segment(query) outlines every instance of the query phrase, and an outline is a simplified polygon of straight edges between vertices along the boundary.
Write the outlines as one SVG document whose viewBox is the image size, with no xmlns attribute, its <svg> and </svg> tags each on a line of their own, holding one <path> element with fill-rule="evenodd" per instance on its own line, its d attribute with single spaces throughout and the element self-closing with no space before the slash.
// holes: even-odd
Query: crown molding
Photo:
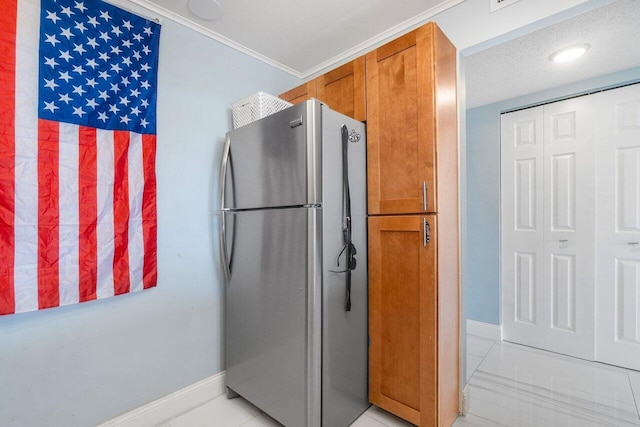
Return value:
<svg viewBox="0 0 640 427">
<path fill-rule="evenodd" d="M 258 60 L 290 74 L 298 78 L 304 78 L 302 73 L 276 61 L 249 48 L 199 24 L 177 14 L 163 7 L 157 5 L 148 0 L 127 0 L 136 5 L 153 12 L 167 19 L 174 21 L 199 33 L 226 45 L 240 52 L 250 56 Z"/>
<path fill-rule="evenodd" d="M 226 45 L 231 48 L 245 54 L 303 80 L 320 74 L 367 51 L 420 26 L 436 15 L 467 0 L 448 0 L 382 32 L 371 38 L 305 71 L 298 71 L 251 49 L 199 24 L 177 14 L 148 0 L 127 0 L 127 1 L 170 20 L 174 21 L 195 31 Z M 121 0 L 108 0 L 114 3 L 121 3 Z"/>
<path fill-rule="evenodd" d="M 447 0 L 401 23 L 394 26 L 326 61 L 310 69 L 300 73 L 303 79 L 321 74 L 321 73 L 353 58 L 385 43 L 424 24 L 431 18 L 467 0 Z"/>
</svg>

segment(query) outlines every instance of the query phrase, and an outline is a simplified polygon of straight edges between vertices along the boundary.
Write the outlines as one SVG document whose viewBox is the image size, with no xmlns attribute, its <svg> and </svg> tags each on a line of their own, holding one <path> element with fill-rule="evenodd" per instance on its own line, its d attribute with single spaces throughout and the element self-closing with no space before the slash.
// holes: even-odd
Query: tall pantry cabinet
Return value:
<svg viewBox="0 0 640 427">
<path fill-rule="evenodd" d="M 376 405 L 420 426 L 450 426 L 457 416 L 459 397 L 459 271 L 457 118 L 456 99 L 456 49 L 436 25 L 429 23 L 371 52 L 366 55 L 366 93 L 367 102 L 369 249 L 370 401 Z"/>
</svg>

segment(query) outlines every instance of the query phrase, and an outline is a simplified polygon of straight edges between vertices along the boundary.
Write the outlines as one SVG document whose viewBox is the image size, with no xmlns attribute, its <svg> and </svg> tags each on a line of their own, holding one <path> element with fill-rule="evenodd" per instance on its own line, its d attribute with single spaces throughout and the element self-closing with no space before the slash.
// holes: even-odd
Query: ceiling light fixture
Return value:
<svg viewBox="0 0 640 427">
<path fill-rule="evenodd" d="M 197 17 L 204 20 L 211 21 L 216 19 L 220 17 L 222 13 L 222 8 L 217 0 L 188 0 L 187 6 L 190 11 Z"/>
<path fill-rule="evenodd" d="M 579 44 L 562 49 L 552 54 L 549 58 L 552 62 L 561 63 L 573 60 L 581 56 L 591 47 L 587 44 Z"/>
</svg>

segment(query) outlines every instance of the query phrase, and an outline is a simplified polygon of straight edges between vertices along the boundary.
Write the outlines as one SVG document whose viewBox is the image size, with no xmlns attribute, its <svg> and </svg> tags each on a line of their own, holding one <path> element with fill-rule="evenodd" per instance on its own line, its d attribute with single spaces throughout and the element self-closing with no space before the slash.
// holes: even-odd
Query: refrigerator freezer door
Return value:
<svg viewBox="0 0 640 427">
<path fill-rule="evenodd" d="M 224 208 L 231 209 L 248 209 L 306 205 L 319 203 L 316 191 L 319 185 L 315 177 L 315 172 L 319 169 L 316 143 L 317 137 L 313 132 L 315 122 L 318 116 L 320 103 L 316 101 L 299 104 L 228 133 L 229 155 L 226 170 L 226 178 L 222 181 L 226 182 Z"/>
<path fill-rule="evenodd" d="M 234 231 L 228 235 L 231 257 L 229 282 L 226 289 L 225 333 L 226 385 L 284 425 L 291 426 L 317 425 L 309 420 L 319 420 L 320 396 L 319 389 L 320 363 L 320 325 L 319 314 L 308 308 L 319 300 L 320 284 L 309 267 L 316 251 L 317 240 L 314 236 L 316 209 L 293 208 L 232 212 L 223 213 Z"/>
</svg>

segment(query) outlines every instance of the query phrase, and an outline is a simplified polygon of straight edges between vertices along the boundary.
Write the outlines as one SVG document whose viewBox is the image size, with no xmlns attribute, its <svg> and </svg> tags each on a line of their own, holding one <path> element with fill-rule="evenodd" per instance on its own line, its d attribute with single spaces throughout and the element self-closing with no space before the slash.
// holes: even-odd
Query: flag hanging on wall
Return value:
<svg viewBox="0 0 640 427">
<path fill-rule="evenodd" d="M 3 0 L 0 4 L 0 314 L 11 314 L 87 301 L 155 287 L 157 276 L 155 152 L 156 140 L 156 89 L 160 25 L 98 0 Z"/>
</svg>

